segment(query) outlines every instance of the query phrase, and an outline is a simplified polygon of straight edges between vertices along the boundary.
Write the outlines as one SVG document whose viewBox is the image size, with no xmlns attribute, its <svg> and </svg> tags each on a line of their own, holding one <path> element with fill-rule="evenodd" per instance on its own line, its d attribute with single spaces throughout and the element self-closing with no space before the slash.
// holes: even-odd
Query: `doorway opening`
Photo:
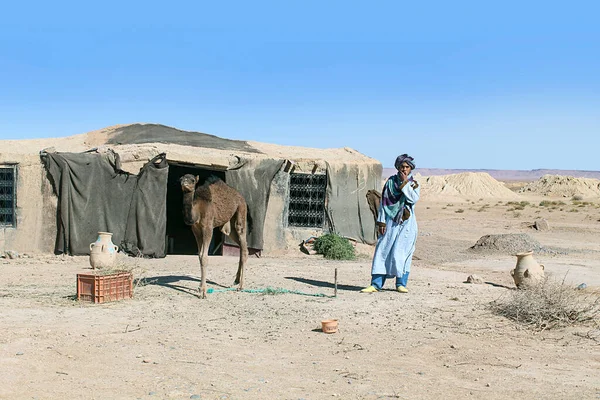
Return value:
<svg viewBox="0 0 600 400">
<path fill-rule="evenodd" d="M 202 185 L 209 176 L 216 176 L 225 181 L 225 171 L 211 170 L 193 165 L 181 164 L 169 162 L 169 170 L 167 184 L 167 215 L 166 238 L 166 254 L 183 255 L 198 255 L 198 248 L 194 235 L 190 226 L 186 225 L 183 218 L 183 195 L 179 179 L 186 174 L 191 174 L 199 177 L 198 185 Z M 213 230 L 212 240 L 209 249 L 209 255 L 223 255 L 223 250 L 224 236 L 218 227 Z"/>
</svg>

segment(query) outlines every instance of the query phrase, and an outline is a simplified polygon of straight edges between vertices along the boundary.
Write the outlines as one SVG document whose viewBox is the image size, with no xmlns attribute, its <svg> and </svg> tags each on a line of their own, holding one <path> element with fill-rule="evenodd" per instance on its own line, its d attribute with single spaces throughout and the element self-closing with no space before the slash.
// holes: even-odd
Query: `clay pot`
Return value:
<svg viewBox="0 0 600 400">
<path fill-rule="evenodd" d="M 115 262 L 118 247 L 112 243 L 111 238 L 113 234 L 109 232 L 98 232 L 98 237 L 96 241 L 90 244 L 90 264 L 93 269 L 100 268 L 108 268 L 113 266 Z"/>
<path fill-rule="evenodd" d="M 515 269 L 511 270 L 511 274 L 517 287 L 521 288 L 521 287 L 538 282 L 544 277 L 544 265 L 537 263 L 533 257 L 533 251 L 516 254 L 517 260 Z"/>
<path fill-rule="evenodd" d="M 332 319 L 328 320 L 324 320 L 321 322 L 322 326 L 322 331 L 329 334 L 337 332 L 338 328 L 338 320 L 336 319 Z"/>
</svg>

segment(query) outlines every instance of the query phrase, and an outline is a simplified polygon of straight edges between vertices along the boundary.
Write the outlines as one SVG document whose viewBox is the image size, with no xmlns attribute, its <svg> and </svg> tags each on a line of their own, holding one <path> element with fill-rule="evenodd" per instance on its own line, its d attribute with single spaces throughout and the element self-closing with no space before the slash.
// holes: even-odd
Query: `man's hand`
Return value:
<svg viewBox="0 0 600 400">
<path fill-rule="evenodd" d="M 408 179 L 408 173 L 406 171 L 402 170 L 400 171 L 399 172 L 399 176 L 403 183 L 404 182 Z"/>
<path fill-rule="evenodd" d="M 380 236 L 383 236 L 385 234 L 386 230 L 386 226 L 381 225 L 381 226 L 378 227 L 378 229 Z"/>
</svg>

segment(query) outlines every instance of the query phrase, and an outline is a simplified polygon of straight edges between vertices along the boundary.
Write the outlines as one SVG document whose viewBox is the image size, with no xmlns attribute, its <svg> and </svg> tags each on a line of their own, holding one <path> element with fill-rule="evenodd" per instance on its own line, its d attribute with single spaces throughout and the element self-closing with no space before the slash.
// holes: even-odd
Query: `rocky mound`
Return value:
<svg viewBox="0 0 600 400">
<path fill-rule="evenodd" d="M 576 178 L 571 176 L 551 175 L 544 175 L 538 180 L 527 185 L 520 190 L 521 193 L 533 193 L 547 196 L 566 197 L 570 197 L 578 195 L 585 197 L 596 197 L 600 196 L 600 180 L 588 178 Z"/>
<path fill-rule="evenodd" d="M 474 251 L 500 253 L 514 255 L 521 252 L 534 251 L 539 252 L 543 249 L 539 242 L 528 235 L 523 233 L 519 234 L 499 234 L 482 236 L 470 249 Z"/>
<path fill-rule="evenodd" d="M 448 175 L 424 177 L 417 179 L 421 185 L 421 191 L 423 195 L 431 197 L 441 197 L 446 196 L 457 197 L 469 197 L 474 199 L 483 198 L 510 199 L 516 199 L 520 197 L 508 188 L 502 183 L 491 177 L 488 173 L 478 172 L 464 172 L 464 173 Z"/>
</svg>

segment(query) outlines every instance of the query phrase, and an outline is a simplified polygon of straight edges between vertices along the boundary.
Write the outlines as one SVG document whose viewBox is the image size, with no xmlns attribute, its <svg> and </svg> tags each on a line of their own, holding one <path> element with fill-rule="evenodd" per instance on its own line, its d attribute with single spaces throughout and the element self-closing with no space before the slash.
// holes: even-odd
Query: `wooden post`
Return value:
<svg viewBox="0 0 600 400">
<path fill-rule="evenodd" d="M 334 297 L 337 297 L 337 286 L 338 270 L 339 269 L 335 268 L 334 285 Z"/>
</svg>

